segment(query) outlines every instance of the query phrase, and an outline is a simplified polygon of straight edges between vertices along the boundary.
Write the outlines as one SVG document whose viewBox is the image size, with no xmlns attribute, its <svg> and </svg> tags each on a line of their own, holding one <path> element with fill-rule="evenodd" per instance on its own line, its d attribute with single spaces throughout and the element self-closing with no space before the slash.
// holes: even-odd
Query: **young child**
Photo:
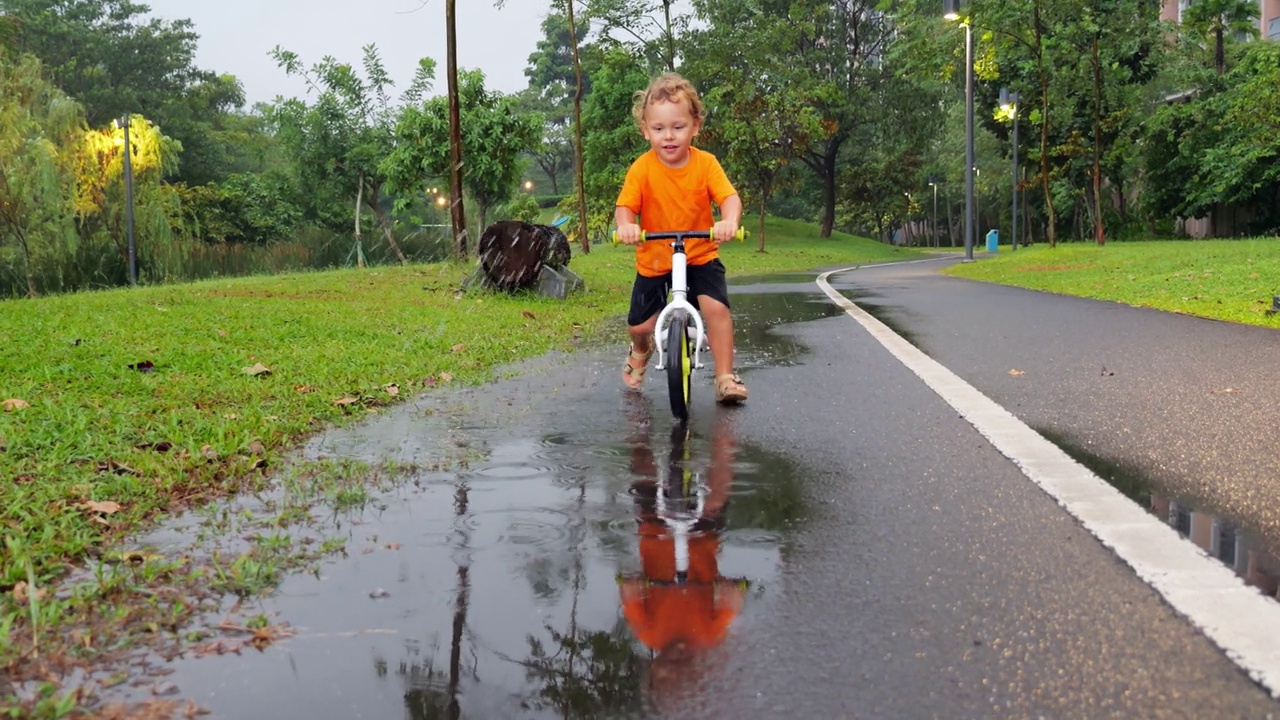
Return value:
<svg viewBox="0 0 1280 720">
<path fill-rule="evenodd" d="M 742 201 L 715 157 L 690 145 L 700 131 L 705 113 L 700 98 L 689 80 L 670 72 L 654 80 L 647 89 L 636 93 L 633 114 L 640 130 L 652 148 L 631 164 L 616 204 L 615 217 L 619 242 L 631 245 L 639 244 L 641 231 L 653 232 L 691 230 L 713 227 L 712 201 L 720 207 L 721 219 L 714 223 L 713 238 L 686 240 L 690 300 L 703 317 L 715 367 L 716 401 L 731 406 L 746 401 L 748 392 L 734 369 L 734 342 L 724 266 L 718 258 L 718 244 L 730 240 L 737 231 L 742 211 Z M 643 243 L 636 248 L 636 274 L 628 319 L 631 348 L 621 376 L 627 387 L 638 391 L 654 349 L 653 337 L 658 313 L 665 304 L 671 282 L 672 248 L 663 242 Z"/>
</svg>

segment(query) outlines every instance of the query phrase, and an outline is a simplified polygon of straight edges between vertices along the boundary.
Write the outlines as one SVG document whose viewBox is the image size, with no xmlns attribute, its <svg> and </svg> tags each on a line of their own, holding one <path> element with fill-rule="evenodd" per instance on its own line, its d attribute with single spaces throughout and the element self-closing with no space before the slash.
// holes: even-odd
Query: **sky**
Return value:
<svg viewBox="0 0 1280 720">
<path fill-rule="evenodd" d="M 195 64 L 201 69 L 236 75 L 245 90 L 247 105 L 271 101 L 277 96 L 303 96 L 307 89 L 300 79 L 288 77 L 267 54 L 277 45 L 298 55 L 307 68 L 329 55 L 360 68 L 363 46 L 374 42 L 395 85 L 396 96 L 407 88 L 422 56 L 437 60 L 435 94 L 445 92 L 446 41 L 444 0 L 145 0 L 154 16 L 171 20 L 189 18 L 200 36 Z M 458 64 L 462 69 L 479 69 L 485 73 L 487 87 L 510 94 L 528 86 L 523 72 L 541 34 L 541 22 L 551 3 L 546 0 L 508 0 L 502 10 L 495 9 L 492 0 L 457 0 Z"/>
</svg>

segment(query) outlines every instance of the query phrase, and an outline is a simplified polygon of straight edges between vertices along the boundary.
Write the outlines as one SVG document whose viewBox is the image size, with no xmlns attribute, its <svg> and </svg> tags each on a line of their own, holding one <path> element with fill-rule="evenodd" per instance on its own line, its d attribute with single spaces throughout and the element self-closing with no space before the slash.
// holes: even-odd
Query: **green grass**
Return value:
<svg viewBox="0 0 1280 720">
<path fill-rule="evenodd" d="M 7 542 L 0 545 L 0 622 L 18 638 L 57 634 L 57 617 L 76 618 L 74 594 L 44 606 L 14 598 L 17 585 L 55 597 L 70 570 L 91 556 L 107 557 L 113 543 L 168 513 L 241 491 L 262 489 L 290 449 L 327 425 L 355 422 L 405 398 L 448 383 L 483 383 L 499 364 L 606 340 L 620 342 L 634 268 L 630 249 L 605 245 L 575 256 L 569 267 L 585 277 L 589 291 L 566 300 L 458 291 L 473 263 L 451 263 L 233 279 L 0 302 L 0 401 L 12 400 L 0 414 L 0 519 Z M 768 226 L 768 253 L 756 253 L 756 237 L 725 247 L 722 254 L 731 274 L 745 275 L 914 257 L 916 253 L 842 235 L 821 240 L 810 225 L 773 219 Z M 220 558 L 201 572 L 213 572 L 216 587 L 245 595 L 269 586 L 277 576 L 274 547 L 258 545 L 252 553 Z M 358 510 L 371 500 L 364 486 L 332 482 L 316 490 L 335 511 Z M 0 668 L 31 659 L 31 649 L 0 641 Z M 284 525 L 307 514 L 305 508 L 295 505 L 279 509 Z M 270 373 L 245 372 L 259 363 Z"/>
<path fill-rule="evenodd" d="M 1280 294 L 1280 239 L 1114 242 L 1101 247 L 1093 244 L 1060 244 L 1055 249 L 1041 244 L 1010 252 L 1003 246 L 997 256 L 974 263 L 953 266 L 946 272 L 955 276 L 1039 290 L 1117 302 L 1214 319 L 1280 328 L 1280 316 L 1266 314 L 1274 295 Z"/>
</svg>

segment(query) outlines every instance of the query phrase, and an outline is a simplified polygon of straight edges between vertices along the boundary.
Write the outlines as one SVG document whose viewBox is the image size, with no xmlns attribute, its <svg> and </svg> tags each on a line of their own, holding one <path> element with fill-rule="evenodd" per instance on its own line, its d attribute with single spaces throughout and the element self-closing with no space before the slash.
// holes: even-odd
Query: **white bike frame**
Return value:
<svg viewBox="0 0 1280 720">
<path fill-rule="evenodd" d="M 669 327 L 673 314 L 682 309 L 692 321 L 694 331 L 691 338 L 694 342 L 694 348 L 692 370 L 704 368 L 700 356 L 705 340 L 705 332 L 702 318 L 695 307 L 688 301 L 687 270 L 687 256 L 683 249 L 684 240 L 672 241 L 673 247 L 679 245 L 680 251 L 673 252 L 672 267 L 671 298 L 660 312 L 656 321 L 655 336 L 657 346 L 658 362 L 655 368 L 659 370 L 666 370 L 666 358 L 667 338 Z"/>
<path fill-rule="evenodd" d="M 689 544 L 689 537 L 698 520 L 702 517 L 707 490 L 698 473 L 694 473 L 690 484 L 694 493 L 693 502 L 691 506 L 684 502 L 685 509 L 676 509 L 669 504 L 666 491 L 670 470 L 660 475 L 657 487 L 655 510 L 656 514 L 667 527 L 671 529 L 674 543 L 675 557 L 676 581 L 683 584 L 687 579 L 690 559 Z"/>
</svg>

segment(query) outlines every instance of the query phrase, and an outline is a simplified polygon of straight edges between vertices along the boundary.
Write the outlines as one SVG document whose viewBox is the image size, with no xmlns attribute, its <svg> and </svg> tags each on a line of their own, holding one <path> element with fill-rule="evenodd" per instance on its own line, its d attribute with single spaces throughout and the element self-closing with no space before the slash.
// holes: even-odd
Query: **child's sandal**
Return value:
<svg viewBox="0 0 1280 720">
<path fill-rule="evenodd" d="M 644 376 L 647 370 L 647 364 L 654 351 L 654 347 L 651 340 L 650 350 L 645 353 L 639 353 L 634 350 L 634 346 L 630 346 L 628 360 L 624 362 L 622 374 L 623 380 L 629 389 L 638 390 L 643 382 Z M 638 367 L 633 366 L 629 360 L 633 358 L 641 361 L 642 365 Z"/>
<path fill-rule="evenodd" d="M 735 372 L 716 376 L 716 402 L 723 405 L 738 405 L 743 403 L 747 400 L 748 392 L 740 377 Z"/>
</svg>

